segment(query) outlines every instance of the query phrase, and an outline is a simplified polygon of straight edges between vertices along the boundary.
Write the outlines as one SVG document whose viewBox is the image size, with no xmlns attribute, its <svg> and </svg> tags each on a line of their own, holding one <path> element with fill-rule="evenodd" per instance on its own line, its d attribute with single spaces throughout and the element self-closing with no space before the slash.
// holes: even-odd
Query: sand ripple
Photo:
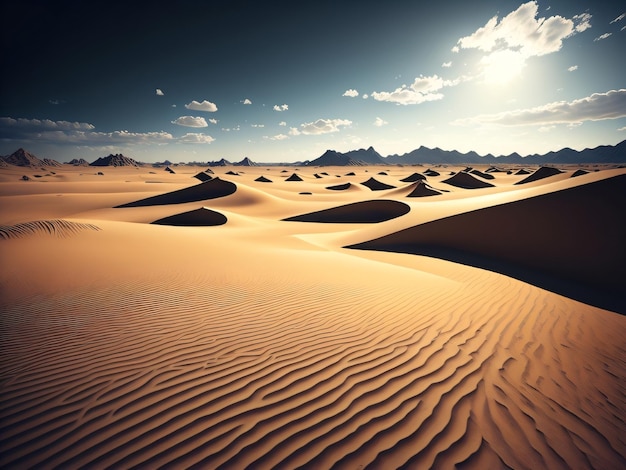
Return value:
<svg viewBox="0 0 626 470">
<path fill-rule="evenodd" d="M 80 223 L 59 219 L 52 220 L 43 220 L 27 222 L 9 226 L 5 225 L 0 225 L 0 239 L 11 239 L 24 237 L 33 235 L 44 234 L 51 235 L 64 238 L 72 235 L 84 230 L 93 230 L 97 231 L 101 229 L 95 225 L 86 223 Z"/>
</svg>

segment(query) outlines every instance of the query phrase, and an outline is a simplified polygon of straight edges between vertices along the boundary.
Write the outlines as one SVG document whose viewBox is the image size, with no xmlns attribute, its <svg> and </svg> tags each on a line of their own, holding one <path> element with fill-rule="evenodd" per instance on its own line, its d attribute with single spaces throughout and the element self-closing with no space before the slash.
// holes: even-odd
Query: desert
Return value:
<svg viewBox="0 0 626 470">
<path fill-rule="evenodd" d="M 65 164 L 40 167 L 4 166 L 0 168 L 0 311 L 1 464 L 2 468 L 620 468 L 626 463 L 626 250 L 626 169 L 617 165 L 514 165 L 256 166 L 133 165 L 101 167 Z"/>
</svg>

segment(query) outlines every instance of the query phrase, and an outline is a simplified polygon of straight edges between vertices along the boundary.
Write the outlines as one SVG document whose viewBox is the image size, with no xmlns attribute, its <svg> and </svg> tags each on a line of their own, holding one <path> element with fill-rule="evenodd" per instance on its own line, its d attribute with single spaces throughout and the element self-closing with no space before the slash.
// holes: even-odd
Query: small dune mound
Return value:
<svg viewBox="0 0 626 470">
<path fill-rule="evenodd" d="M 493 180 L 495 177 L 492 175 L 488 173 L 482 172 L 480 170 L 474 169 L 468 172 L 476 176 L 480 177 L 484 179 Z"/>
<path fill-rule="evenodd" d="M 336 185 L 326 187 L 325 189 L 330 190 L 337 191 L 341 191 L 349 189 L 352 185 L 350 182 L 347 183 Z"/>
<path fill-rule="evenodd" d="M 160 225 L 179 226 L 193 227 L 206 226 L 215 226 L 224 225 L 227 221 L 227 217 L 220 213 L 204 207 L 202 208 L 170 216 L 153 221 L 152 224 Z"/>
<path fill-rule="evenodd" d="M 165 171 L 171 173 L 171 174 L 175 174 L 175 171 L 173 170 L 168 166 L 165 169 Z"/>
<path fill-rule="evenodd" d="M 419 173 L 414 173 L 400 180 L 402 182 L 410 182 L 412 183 L 421 180 L 425 180 L 426 178 L 425 176 Z"/>
<path fill-rule="evenodd" d="M 441 192 L 431 187 L 422 180 L 418 180 L 413 186 L 413 190 L 405 197 L 424 197 L 433 196 L 441 194 Z"/>
<path fill-rule="evenodd" d="M 20 179 L 23 181 L 29 181 L 32 179 L 29 176 L 25 175 L 23 175 Z"/>
<path fill-rule="evenodd" d="M 515 185 L 525 184 L 546 178 L 552 176 L 562 173 L 562 171 L 557 169 L 558 168 L 544 166 L 539 168 L 533 173 L 519 182 L 515 183 Z"/>
<path fill-rule="evenodd" d="M 425 176 L 433 177 L 441 175 L 440 174 L 440 173 L 431 169 L 427 169 L 424 173 Z"/>
<path fill-rule="evenodd" d="M 316 173 L 315 172 L 314 177 L 317 179 L 321 179 L 322 177 L 320 174 Z"/>
<path fill-rule="evenodd" d="M 15 239 L 33 235 L 42 234 L 50 235 L 62 238 L 65 238 L 85 230 L 92 230 L 97 231 L 101 230 L 98 226 L 91 224 L 73 222 L 61 219 L 54 219 L 50 220 L 44 220 L 27 222 L 14 225 L 0 225 L 0 239 Z"/>
<path fill-rule="evenodd" d="M 577 177 L 582 175 L 590 173 L 587 171 L 582 169 L 578 169 L 570 176 L 573 177 Z"/>
<path fill-rule="evenodd" d="M 178 204 L 218 198 L 232 194 L 237 190 L 237 186 L 233 183 L 216 177 L 208 181 L 186 188 L 163 194 L 116 206 L 116 208 L 141 207 L 157 205 L 163 205 Z"/>
<path fill-rule="evenodd" d="M 301 192 L 298 194 L 303 195 L 312 195 L 312 192 Z"/>
<path fill-rule="evenodd" d="M 523 169 L 519 169 L 516 173 L 515 171 L 515 175 L 529 175 L 531 172 L 527 170 L 522 168 Z"/>
<path fill-rule="evenodd" d="M 354 172 L 348 172 L 350 173 L 346 173 L 345 176 L 356 176 L 356 173 Z"/>
<path fill-rule="evenodd" d="M 321 172 L 320 175 L 328 176 L 330 175 L 326 172 Z"/>
<path fill-rule="evenodd" d="M 273 181 L 268 178 L 264 176 L 261 176 L 257 178 L 256 177 L 255 181 L 260 182 L 270 183 Z"/>
<path fill-rule="evenodd" d="M 300 176 L 295 173 L 292 174 L 292 175 L 285 179 L 285 181 L 303 181 L 303 180 Z"/>
<path fill-rule="evenodd" d="M 204 173 L 210 174 L 214 174 L 213 170 L 211 168 L 207 168 L 209 169 L 204 170 Z"/>
<path fill-rule="evenodd" d="M 201 172 L 193 176 L 203 182 L 211 180 L 212 178 L 211 176 L 204 172 Z"/>
<path fill-rule="evenodd" d="M 287 221 L 325 223 L 377 223 L 393 219 L 404 215 L 410 211 L 410 207 L 404 203 L 392 200 L 372 200 L 348 204 L 328 209 L 283 219 Z"/>
<path fill-rule="evenodd" d="M 370 190 L 375 191 L 385 190 L 389 189 L 393 189 L 396 187 L 379 181 L 372 177 L 371 176 L 368 180 L 362 183 L 361 184 L 369 188 Z"/>
<path fill-rule="evenodd" d="M 382 171 L 376 174 L 386 176 L 389 174 L 386 172 Z"/>
<path fill-rule="evenodd" d="M 236 172 L 235 172 L 231 170 L 229 172 L 228 170 L 225 174 L 234 176 L 238 176 L 240 174 Z"/>
<path fill-rule="evenodd" d="M 443 181 L 443 182 L 453 186 L 465 189 L 478 189 L 482 188 L 493 187 L 494 185 L 485 181 L 480 180 L 468 173 L 464 172 L 459 172 L 453 176 Z"/>
</svg>

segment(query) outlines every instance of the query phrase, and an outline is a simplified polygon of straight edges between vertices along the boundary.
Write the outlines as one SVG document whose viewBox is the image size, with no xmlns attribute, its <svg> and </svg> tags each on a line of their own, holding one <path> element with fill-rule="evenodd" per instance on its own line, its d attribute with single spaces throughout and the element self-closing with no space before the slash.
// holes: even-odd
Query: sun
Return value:
<svg viewBox="0 0 626 470">
<path fill-rule="evenodd" d="M 521 72 L 525 65 L 525 57 L 520 52 L 511 50 L 503 50 L 494 52 L 489 55 L 482 58 L 480 62 L 483 69 L 483 74 L 485 82 L 489 84 L 504 85 L 509 83 L 521 74 Z"/>
</svg>

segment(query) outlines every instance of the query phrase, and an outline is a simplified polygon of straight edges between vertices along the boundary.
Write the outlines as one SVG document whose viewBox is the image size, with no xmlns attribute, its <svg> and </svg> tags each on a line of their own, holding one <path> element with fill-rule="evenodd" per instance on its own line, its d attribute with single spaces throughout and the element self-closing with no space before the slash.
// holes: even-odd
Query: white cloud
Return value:
<svg viewBox="0 0 626 470">
<path fill-rule="evenodd" d="M 247 98 L 242 101 L 242 102 L 244 105 L 248 105 L 252 104 L 251 100 Z"/>
<path fill-rule="evenodd" d="M 171 122 L 178 125 L 182 126 L 199 128 L 204 127 L 208 127 L 206 120 L 202 117 L 182 116 Z"/>
<path fill-rule="evenodd" d="M 212 124 L 217 124 L 218 122 L 218 120 L 213 118 L 210 118 L 208 121 Z"/>
<path fill-rule="evenodd" d="M 359 92 L 357 90 L 353 89 L 349 89 L 345 91 L 342 96 L 351 97 L 357 97 L 359 96 Z"/>
<path fill-rule="evenodd" d="M 270 138 L 270 140 L 274 140 L 278 141 L 285 140 L 289 138 L 287 135 L 283 134 L 278 134 Z"/>
<path fill-rule="evenodd" d="M 550 126 L 543 126 L 538 129 L 539 132 L 544 133 L 550 132 L 552 130 L 556 128 L 556 126 L 552 126 L 554 125 Z"/>
<path fill-rule="evenodd" d="M 285 126 L 288 124 L 284 121 L 282 121 L 277 125 L 281 126 Z"/>
<path fill-rule="evenodd" d="M 317 121 L 301 124 L 300 127 L 299 132 L 306 135 L 317 135 L 338 132 L 342 126 L 348 126 L 352 124 L 352 121 L 344 119 L 318 119 Z"/>
<path fill-rule="evenodd" d="M 160 96 L 164 96 L 164 92 L 161 89 L 157 88 L 156 91 L 156 95 Z"/>
<path fill-rule="evenodd" d="M 497 16 L 492 17 L 485 25 L 470 35 L 459 39 L 456 46 L 462 49 L 478 49 L 485 52 L 500 50 L 503 46 L 518 51 L 525 57 L 540 56 L 560 50 L 564 39 L 589 27 L 590 14 L 578 15 L 571 19 L 567 19 L 560 16 L 552 16 L 548 18 L 537 18 L 538 10 L 538 5 L 536 1 L 530 1 L 522 5 L 499 21 Z"/>
<path fill-rule="evenodd" d="M 371 96 L 378 101 L 384 101 L 391 102 L 402 105 L 417 104 L 429 101 L 441 100 L 445 96 L 441 93 L 436 93 L 445 86 L 455 86 L 466 78 L 460 78 L 456 80 L 444 80 L 436 74 L 432 76 L 422 76 L 415 78 L 414 82 L 409 86 L 403 85 L 391 92 L 372 92 Z"/>
<path fill-rule="evenodd" d="M 273 108 L 274 111 L 282 112 L 283 111 L 287 111 L 288 109 L 288 105 L 286 104 L 282 104 L 284 105 L 274 105 Z"/>
<path fill-rule="evenodd" d="M 185 105 L 186 108 L 192 110 L 208 112 L 215 112 L 218 110 L 217 106 L 213 103 L 206 100 L 199 102 L 194 100 L 190 103 Z"/>
<path fill-rule="evenodd" d="M 200 133 L 188 133 L 178 138 L 178 141 L 182 143 L 195 144 L 208 144 L 216 140 L 211 136 Z"/>
<path fill-rule="evenodd" d="M 509 126 L 568 124 L 579 124 L 585 121 L 596 121 L 626 117 L 626 88 L 617 90 L 611 90 L 605 93 L 598 93 L 579 99 L 568 102 L 564 101 L 555 102 L 533 108 L 521 109 L 494 114 L 484 115 L 456 120 L 451 124 L 461 125 L 491 124 Z"/>
<path fill-rule="evenodd" d="M 626 131 L 626 125 L 625 127 L 619 128 L 618 127 L 617 131 Z"/>
<path fill-rule="evenodd" d="M 92 130 L 96 127 L 89 123 L 80 122 L 58 121 L 54 121 L 47 119 L 42 120 L 38 119 L 13 118 L 7 117 L 0 117 L 0 125 L 3 127 L 12 127 L 21 129 L 40 130 L 65 131 L 84 130 Z"/>
<path fill-rule="evenodd" d="M 367 94 L 363 94 L 362 97 L 364 99 L 368 99 L 369 95 Z"/>
<path fill-rule="evenodd" d="M 578 65 L 574 65 L 567 68 L 569 69 L 566 69 L 570 72 L 576 71 L 578 69 Z"/>
<path fill-rule="evenodd" d="M 444 68 L 450 68 L 452 65 L 452 61 L 447 61 L 449 62 L 445 62 L 440 65 Z"/>
<path fill-rule="evenodd" d="M 377 116 L 374 122 L 374 125 L 377 127 L 381 127 L 387 124 L 388 124 L 388 122 L 383 120 L 382 118 L 378 117 Z"/>
<path fill-rule="evenodd" d="M 289 135 L 294 136 L 300 135 L 301 133 L 297 128 L 293 127 L 288 131 L 288 133 Z"/>
<path fill-rule="evenodd" d="M 251 124 L 251 127 L 256 128 L 263 128 L 266 126 L 263 124 Z"/>
<path fill-rule="evenodd" d="M 623 13 L 610 22 L 610 24 L 612 24 L 620 21 L 626 17 L 626 13 Z"/>
<path fill-rule="evenodd" d="M 612 35 L 612 33 L 608 32 L 607 32 L 595 38 L 594 41 L 595 42 L 606 39 Z"/>
</svg>

